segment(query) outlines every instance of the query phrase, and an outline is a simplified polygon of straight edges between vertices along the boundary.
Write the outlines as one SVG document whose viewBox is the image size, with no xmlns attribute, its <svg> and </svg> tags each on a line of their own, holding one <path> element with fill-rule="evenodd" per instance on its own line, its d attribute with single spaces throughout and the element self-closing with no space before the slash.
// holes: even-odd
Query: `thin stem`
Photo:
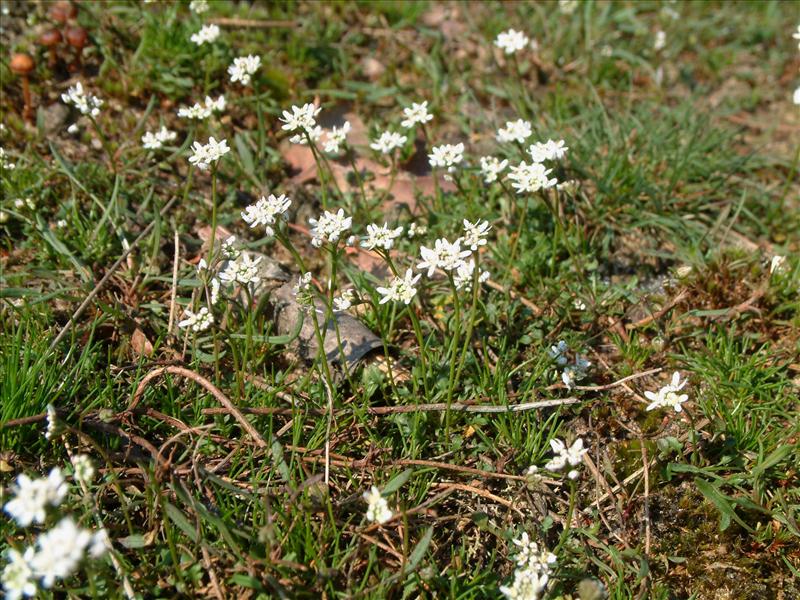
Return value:
<svg viewBox="0 0 800 600">
<path fill-rule="evenodd" d="M 447 275 L 454 298 L 454 318 L 455 322 L 454 326 L 453 339 L 448 354 L 450 365 L 446 403 L 447 407 L 445 414 L 445 437 L 449 440 L 451 421 L 451 413 L 450 408 L 452 404 L 453 391 L 455 386 L 456 358 L 455 354 L 456 350 L 459 346 L 461 329 L 461 309 L 458 291 L 453 280 L 452 274 L 448 272 Z"/>
</svg>

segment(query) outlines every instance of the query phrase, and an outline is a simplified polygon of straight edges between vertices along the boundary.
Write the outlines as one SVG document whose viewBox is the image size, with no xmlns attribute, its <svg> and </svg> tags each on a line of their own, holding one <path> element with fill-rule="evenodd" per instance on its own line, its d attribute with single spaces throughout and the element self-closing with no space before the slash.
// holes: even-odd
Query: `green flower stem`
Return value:
<svg viewBox="0 0 800 600">
<path fill-rule="evenodd" d="M 473 272 L 472 291 L 472 303 L 469 316 L 468 324 L 463 346 L 456 373 L 456 381 L 460 381 L 460 376 L 463 369 L 471 342 L 477 315 L 477 310 L 480 288 L 480 270 L 477 253 L 475 253 L 475 268 Z"/>
<path fill-rule="evenodd" d="M 461 308 L 458 291 L 453 280 L 452 274 L 448 272 L 447 275 L 454 298 L 454 325 L 453 338 L 448 353 L 450 365 L 446 403 L 445 420 L 446 424 L 445 429 L 445 433 L 446 439 L 449 439 L 451 423 L 451 408 L 453 393 L 455 385 L 456 362 L 456 353 L 460 343 L 461 325 Z"/>
<path fill-rule="evenodd" d="M 568 511 L 565 522 L 565 525 L 560 537 L 557 545 L 553 552 L 555 555 L 560 556 L 560 551 L 567 541 L 571 528 L 571 524 L 576 504 L 577 495 L 577 491 L 575 483 L 573 480 L 569 480 L 570 486 L 570 494 Z"/>
</svg>

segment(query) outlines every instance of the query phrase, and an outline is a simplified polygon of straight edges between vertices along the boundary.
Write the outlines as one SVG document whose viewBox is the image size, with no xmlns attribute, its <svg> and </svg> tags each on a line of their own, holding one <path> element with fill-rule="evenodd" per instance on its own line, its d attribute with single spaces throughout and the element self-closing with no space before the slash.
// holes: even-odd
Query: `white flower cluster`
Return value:
<svg viewBox="0 0 800 600">
<path fill-rule="evenodd" d="M 177 112 L 178 116 L 182 118 L 197 120 L 204 120 L 210 117 L 213 113 L 224 111 L 226 106 L 226 100 L 224 95 L 221 95 L 215 100 L 209 96 L 206 96 L 203 104 L 197 102 L 192 106 L 179 108 Z"/>
<path fill-rule="evenodd" d="M 500 586 L 500 592 L 510 600 L 536 600 L 545 592 L 551 573 L 557 562 L 557 557 L 545 548 L 540 549 L 538 544 L 530 539 L 527 532 L 523 532 L 519 539 L 513 540 L 513 544 L 519 549 L 515 560 L 517 567 L 514 574 L 514 579 L 510 586 Z"/>
<path fill-rule="evenodd" d="M 471 250 L 461 250 L 462 237 L 457 239 L 451 243 L 445 238 L 435 240 L 433 249 L 423 246 L 420 249 L 422 261 L 417 264 L 417 268 L 423 270 L 427 269 L 427 276 L 432 277 L 437 268 L 447 271 L 453 272 L 458 270 L 464 262 L 464 259 L 470 256 Z"/>
<path fill-rule="evenodd" d="M 208 0 L 191 0 L 189 6 L 190 10 L 199 15 L 205 13 L 210 9 Z"/>
<path fill-rule="evenodd" d="M 512 186 L 519 194 L 535 192 L 541 189 L 548 189 L 557 184 L 557 179 L 547 177 L 553 169 L 547 169 L 542 163 L 536 163 L 528 164 L 523 160 L 519 165 L 511 167 L 508 177 L 512 181 Z"/>
<path fill-rule="evenodd" d="M 548 141 L 543 143 L 538 142 L 530 146 L 528 151 L 535 163 L 541 163 L 548 160 L 561 160 L 565 156 L 568 149 L 565 145 L 564 140 L 555 141 L 548 138 Z"/>
<path fill-rule="evenodd" d="M 77 83 L 71 87 L 61 96 L 64 103 L 74 105 L 82 114 L 95 117 L 100 114 L 100 109 L 103 104 L 103 100 L 89 93 L 84 91 L 81 81 Z"/>
<path fill-rule="evenodd" d="M 325 242 L 337 242 L 345 231 L 351 228 L 352 221 L 352 217 L 345 217 L 343 209 L 339 209 L 336 213 L 332 213 L 326 210 L 318 219 L 309 219 L 309 223 L 312 227 L 312 246 L 319 247 Z"/>
<path fill-rule="evenodd" d="M 574 467 L 578 466 L 583 461 L 583 457 L 588 451 L 583 445 L 583 440 L 579 437 L 569 448 L 561 439 L 555 438 L 549 442 L 555 456 L 543 466 L 546 470 L 557 472 L 561 471 L 568 465 Z M 569 479 L 576 479 L 579 472 L 575 469 L 571 469 L 568 474 Z M 529 473 L 535 472 L 535 466 L 529 469 Z"/>
<path fill-rule="evenodd" d="M 657 391 L 659 392 L 644 391 L 645 397 L 652 402 L 645 408 L 648 411 L 664 407 L 673 408 L 675 412 L 682 412 L 682 404 L 688 400 L 688 394 L 679 394 L 678 392 L 684 388 L 688 381 L 681 381 L 681 376 L 679 372 L 674 372 L 670 383 Z"/>
<path fill-rule="evenodd" d="M 403 230 L 402 226 L 393 229 L 388 227 L 388 223 L 384 223 L 382 227 L 376 224 L 371 224 L 367 226 L 367 235 L 361 243 L 362 247 L 371 250 L 377 248 L 388 250 L 392 248 L 395 240 L 402 235 Z"/>
<path fill-rule="evenodd" d="M 6 599 L 15 600 L 24 596 L 29 597 L 37 593 L 39 586 L 46 589 L 52 587 L 56 580 L 65 578 L 72 574 L 84 558 L 88 549 L 89 555 L 96 558 L 104 554 L 110 545 L 107 534 L 103 529 L 93 532 L 78 527 L 72 517 L 63 517 L 55 526 L 38 536 L 37 541 L 22 552 L 10 547 L 5 554 L 7 562 L 0 576 Z M 33 523 L 45 523 L 47 507 L 58 507 L 66 496 L 68 488 L 60 469 L 56 466 L 45 479 L 32 479 L 24 474 L 20 474 L 11 490 L 16 496 L 5 504 L 4 509 L 19 525 L 25 527 Z M 79 455 L 73 459 L 76 480 L 88 482 L 94 474 L 94 469 L 87 457 Z"/>
<path fill-rule="evenodd" d="M 394 150 L 403 146 L 406 142 L 408 137 L 392 131 L 384 131 L 379 136 L 379 137 L 370 144 L 370 148 L 384 154 L 391 154 Z"/>
<path fill-rule="evenodd" d="M 433 147 L 430 155 L 429 153 L 429 163 L 432 168 L 445 168 L 449 174 L 454 172 L 457 165 L 463 161 L 464 145 L 462 142 L 454 145 L 448 144 Z"/>
<path fill-rule="evenodd" d="M 388 287 L 377 287 L 376 291 L 383 296 L 379 303 L 382 304 L 389 302 L 401 302 L 406 305 L 410 304 L 417 293 L 416 284 L 421 276 L 420 274 L 414 275 L 411 269 L 407 269 L 404 277 L 396 277 L 389 282 Z"/>
<path fill-rule="evenodd" d="M 260 256 L 253 259 L 248 253 L 241 253 L 237 258 L 229 261 L 218 275 L 219 279 L 222 283 L 227 285 L 238 284 L 244 286 L 251 286 L 259 283 L 261 279 L 258 266 L 264 258 Z"/>
<path fill-rule="evenodd" d="M 206 144 L 195 141 L 192 146 L 193 155 L 189 157 L 189 162 L 202 170 L 206 170 L 231 150 L 227 145 L 227 141 L 223 139 L 218 142 L 214 137 L 210 137 Z"/>
<path fill-rule="evenodd" d="M 239 82 L 243 85 L 249 85 L 252 76 L 259 68 L 261 64 L 261 56 L 249 55 L 235 58 L 233 62 L 228 68 L 228 73 L 232 83 Z"/>
<path fill-rule="evenodd" d="M 334 126 L 330 131 L 326 132 L 325 140 L 323 145 L 324 151 L 333 154 L 340 152 L 340 146 L 346 142 L 347 135 L 351 129 L 351 125 L 349 121 L 345 121 L 341 127 Z"/>
<path fill-rule="evenodd" d="M 141 140 L 144 148 L 152 150 L 161 149 L 166 142 L 174 141 L 177 137 L 177 133 L 169 130 L 164 126 L 155 133 L 148 131 L 142 136 Z"/>
<path fill-rule="evenodd" d="M 241 213 L 243 220 L 252 228 L 263 225 L 267 236 L 274 236 L 274 230 L 272 226 L 276 224 L 276 218 L 284 216 L 291 204 L 291 200 L 283 194 L 277 197 L 271 194 L 267 198 L 261 197 L 255 204 L 247 206 L 244 212 Z"/>
<path fill-rule="evenodd" d="M 401 123 L 401 126 L 408 129 L 413 127 L 417 124 L 423 125 L 433 119 L 433 116 L 427 111 L 427 101 L 423 101 L 422 103 L 412 103 L 411 107 L 403 108 L 403 114 L 405 118 Z"/>
<path fill-rule="evenodd" d="M 316 127 L 316 117 L 321 109 L 313 104 L 307 103 L 301 107 L 295 106 L 291 106 L 291 112 L 284 110 L 280 119 L 284 124 L 281 128 L 286 131 L 313 132 Z"/>
<path fill-rule="evenodd" d="M 570 364 L 568 358 L 569 348 L 566 342 L 562 340 L 555 345 L 551 346 L 548 352 L 550 356 L 558 366 L 563 367 L 561 378 L 565 386 L 569 389 L 573 387 L 576 382 L 586 377 L 588 370 L 591 365 L 589 361 L 577 354 L 574 363 Z"/>
<path fill-rule="evenodd" d="M 530 40 L 523 32 L 520 32 L 513 29 L 510 29 L 499 34 L 494 42 L 496 47 L 500 48 L 507 55 L 512 55 L 523 49 L 529 44 Z"/>
<path fill-rule="evenodd" d="M 199 32 L 191 35 L 190 40 L 197 45 L 201 46 L 206 43 L 212 43 L 217 40 L 221 32 L 219 27 L 214 24 L 202 26 Z"/>
<path fill-rule="evenodd" d="M 505 127 L 499 128 L 496 133 L 496 139 L 501 143 L 524 143 L 532 134 L 532 126 L 530 122 L 522 119 L 514 121 L 509 121 L 505 123 Z"/>
<path fill-rule="evenodd" d="M 498 180 L 499 176 L 508 166 L 508 160 L 501 160 L 495 157 L 489 156 L 480 157 L 480 169 L 484 178 L 484 182 L 488 184 L 492 183 Z"/>
<path fill-rule="evenodd" d="M 208 308 L 204 306 L 196 313 L 187 308 L 184 313 L 185 318 L 178 323 L 179 328 L 188 328 L 194 332 L 198 332 L 206 330 L 214 321 L 213 315 L 209 312 Z"/>
<path fill-rule="evenodd" d="M 363 497 L 367 504 L 366 518 L 370 521 L 382 524 L 386 522 L 392 518 L 392 513 L 385 498 L 381 494 L 380 490 L 373 485 L 369 491 L 363 493 Z"/>
</svg>

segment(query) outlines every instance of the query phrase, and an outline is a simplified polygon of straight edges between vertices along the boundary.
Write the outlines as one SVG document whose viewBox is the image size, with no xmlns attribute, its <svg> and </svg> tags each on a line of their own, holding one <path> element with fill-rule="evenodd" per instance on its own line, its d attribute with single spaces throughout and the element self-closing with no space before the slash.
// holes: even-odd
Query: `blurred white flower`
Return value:
<svg viewBox="0 0 800 600">
<path fill-rule="evenodd" d="M 291 106 L 291 112 L 284 110 L 280 119 L 284 124 L 281 128 L 286 131 L 310 131 L 314 129 L 316 125 L 316 117 L 322 108 L 316 107 L 314 104 L 308 103 L 301 107 L 295 106 Z"/>
<path fill-rule="evenodd" d="M 5 591 L 5 598 L 8 600 L 17 600 L 23 597 L 33 597 L 37 592 L 37 587 L 34 573 L 29 564 L 34 555 L 35 550 L 32 546 L 27 548 L 23 554 L 12 548 L 8 548 L 4 554 L 8 562 L 0 575 L 0 580 Z"/>
<path fill-rule="evenodd" d="M 396 277 L 389 282 L 388 287 L 377 287 L 376 291 L 383 296 L 379 303 L 380 305 L 391 301 L 396 302 L 401 302 L 406 305 L 410 304 L 417 293 L 416 284 L 422 275 L 414 275 L 411 269 L 408 269 L 403 277 Z"/>
<path fill-rule="evenodd" d="M 518 193 L 535 192 L 541 189 L 547 189 L 557 184 L 557 180 L 547 178 L 552 169 L 546 169 L 543 164 L 539 163 L 528 164 L 523 161 L 519 165 L 510 168 L 510 172 L 508 177 L 512 182 L 512 186 Z"/>
<path fill-rule="evenodd" d="M 228 68 L 228 73 L 232 83 L 239 82 L 243 85 L 249 85 L 252 76 L 259 68 L 261 64 L 261 57 L 256 55 L 247 55 L 247 56 L 235 58 L 233 62 Z"/>
<path fill-rule="evenodd" d="M 203 307 L 196 313 L 187 308 L 184 313 L 185 318 L 178 323 L 179 328 L 188 328 L 194 332 L 205 331 L 214 321 L 213 315 L 209 312 L 207 307 Z"/>
<path fill-rule="evenodd" d="M 111 547 L 111 543 L 107 531 L 103 528 L 94 532 L 91 538 L 89 549 L 88 548 L 89 554 L 92 558 L 98 558 L 104 555 Z"/>
<path fill-rule="evenodd" d="M 390 154 L 396 149 L 402 147 L 406 142 L 408 137 L 392 131 L 385 131 L 380 134 L 380 136 L 370 144 L 370 148 L 384 154 Z"/>
<path fill-rule="evenodd" d="M 191 35 L 190 40 L 199 46 L 201 46 L 206 43 L 213 43 L 220 36 L 220 28 L 216 25 L 212 24 L 203 26 L 198 33 Z"/>
<path fill-rule="evenodd" d="M 583 441 L 580 437 L 568 448 L 563 441 L 557 438 L 550 440 L 550 445 L 555 457 L 545 464 L 545 469 L 556 472 L 564 469 L 568 463 L 571 466 L 578 466 L 582 461 L 584 456 L 588 451 L 583 445 Z"/>
<path fill-rule="evenodd" d="M 427 232 L 427 227 L 424 225 L 420 225 L 413 221 L 409 226 L 407 233 L 407 237 L 412 238 L 423 235 Z"/>
<path fill-rule="evenodd" d="M 291 200 L 284 195 L 276 196 L 270 194 L 268 198 L 262 197 L 254 204 L 247 206 L 245 210 L 241 214 L 244 221 L 252 228 L 262 225 L 265 227 L 266 235 L 271 236 L 275 235 L 272 226 L 276 224 L 276 219 L 285 214 L 291 204 Z"/>
<path fill-rule="evenodd" d="M 523 532 L 518 539 L 513 540 L 513 544 L 518 548 L 516 558 L 516 562 L 518 567 L 535 571 L 542 575 L 549 575 L 552 569 L 557 562 L 557 556 L 550 552 L 545 548 L 540 549 L 538 544 L 530 538 L 527 532 Z"/>
<path fill-rule="evenodd" d="M 551 346 L 548 352 L 549 356 L 554 359 L 554 360 L 558 365 L 562 366 L 566 365 L 568 361 L 567 354 L 569 352 L 569 348 L 566 342 L 562 340 L 559 340 L 556 345 Z"/>
<path fill-rule="evenodd" d="M 77 82 L 74 86 L 70 87 L 61 97 L 63 102 L 75 106 L 82 114 L 94 117 L 100 114 L 100 108 L 103 104 L 103 100 L 84 91 L 83 87 L 81 82 Z"/>
<path fill-rule="evenodd" d="M 74 470 L 74 477 L 76 481 L 88 485 L 94 477 L 95 473 L 95 469 L 91 459 L 86 455 L 80 454 L 72 457 L 72 462 Z"/>
<path fill-rule="evenodd" d="M 506 122 L 505 127 L 499 128 L 496 133 L 497 140 L 502 143 L 524 143 L 526 139 L 532 135 L 532 128 L 531 123 L 522 119 L 517 119 L 519 120 Z"/>
<path fill-rule="evenodd" d="M 666 33 L 662 30 L 658 30 L 655 35 L 654 42 L 654 50 L 659 51 L 663 49 L 666 45 Z"/>
<path fill-rule="evenodd" d="M 15 484 L 11 486 L 11 491 L 16 496 L 4 505 L 4 509 L 21 527 L 26 527 L 32 523 L 44 523 L 46 516 L 46 509 L 47 505 L 58 507 L 66 495 L 68 488 L 60 468 L 54 467 L 50 472 L 47 478 L 32 479 L 25 474 L 18 475 Z"/>
<path fill-rule="evenodd" d="M 488 244 L 486 238 L 491 227 L 491 225 L 485 220 L 479 220 L 473 223 L 464 218 L 463 223 L 465 234 L 463 237 L 464 244 L 474 252 L 481 246 Z"/>
<path fill-rule="evenodd" d="M 579 4 L 578 0 L 559 0 L 558 3 L 560 12 L 563 14 L 568 15 L 573 13 Z"/>
<path fill-rule="evenodd" d="M 56 410 L 52 404 L 48 404 L 46 408 L 46 424 L 45 439 L 49 440 L 53 438 L 56 433 L 58 428 L 57 423 L 58 420 Z"/>
<path fill-rule="evenodd" d="M 207 170 L 212 163 L 216 163 L 219 159 L 231 150 L 227 145 L 227 141 L 223 139 L 217 142 L 214 137 L 210 137 L 206 145 L 204 145 L 197 141 L 194 142 L 192 146 L 193 155 L 189 157 L 189 162 L 195 165 L 202 170 Z"/>
<path fill-rule="evenodd" d="M 258 266 L 264 257 L 258 257 L 254 259 L 247 253 L 242 253 L 237 259 L 229 261 L 218 276 L 221 282 L 227 285 L 237 283 L 244 286 L 260 283 L 260 276 Z"/>
<path fill-rule="evenodd" d="M 579 355 L 576 355 L 575 362 L 571 365 L 565 367 L 562 373 L 561 378 L 566 387 L 570 389 L 574 386 L 575 382 L 585 378 L 589 367 L 592 364 L 587 360 Z"/>
<path fill-rule="evenodd" d="M 453 276 L 453 281 L 457 290 L 462 290 L 471 291 L 476 264 L 474 258 L 467 261 L 463 261 L 458 266 Z M 490 273 L 484 270 L 479 273 L 477 282 L 482 283 L 486 281 L 490 278 Z"/>
<path fill-rule="evenodd" d="M 565 146 L 564 140 L 560 140 L 556 141 L 549 139 L 545 143 L 537 142 L 530 146 L 528 151 L 532 158 L 533 162 L 540 163 L 549 160 L 559 160 L 563 158 L 569 148 Z"/>
<path fill-rule="evenodd" d="M 797 105 L 800 105 L 800 87 L 799 87 L 794 90 L 793 97 L 793 103 Z"/>
<path fill-rule="evenodd" d="M 169 130 L 163 125 L 161 129 L 154 133 L 149 131 L 141 138 L 144 149 L 160 149 L 167 142 L 175 140 L 177 136 L 177 133 Z"/>
<path fill-rule="evenodd" d="M 208 0 L 191 0 L 189 6 L 190 10 L 194 12 L 199 15 L 204 13 L 209 10 L 209 4 Z"/>
<path fill-rule="evenodd" d="M 499 176 L 508 166 L 508 160 L 501 160 L 495 157 L 489 156 L 480 157 L 480 168 L 484 178 L 484 182 L 488 184 L 497 181 Z"/>
<path fill-rule="evenodd" d="M 321 139 L 323 133 L 322 126 L 316 125 L 310 129 L 304 130 L 306 133 L 297 133 L 289 138 L 290 143 L 302 145 L 307 145 L 310 139 L 312 143 L 315 143 Z"/>
<path fill-rule="evenodd" d="M 79 528 L 71 517 L 65 517 L 52 529 L 40 535 L 37 541 L 35 555 L 30 559 L 30 564 L 36 576 L 40 578 L 43 588 L 51 588 L 56 580 L 68 577 L 77 567 L 84 556 L 86 548 L 91 541 L 92 536 L 89 531 Z"/>
<path fill-rule="evenodd" d="M 499 590 L 504 596 L 510 600 L 538 600 L 541 594 L 545 592 L 549 579 L 548 575 L 541 575 L 534 570 L 526 569 L 517 569 L 514 574 L 514 580 L 510 586 L 500 586 Z"/>
<path fill-rule="evenodd" d="M 345 231 L 351 228 L 352 221 L 352 217 L 345 217 L 343 209 L 339 209 L 336 213 L 332 213 L 326 210 L 318 219 L 309 219 L 309 222 L 312 226 L 312 246 L 319 247 L 325 242 L 337 242 Z"/>
<path fill-rule="evenodd" d="M 352 305 L 355 298 L 355 294 L 353 290 L 344 290 L 340 296 L 334 298 L 333 301 L 334 310 L 338 312 L 344 311 L 349 309 Z"/>
<path fill-rule="evenodd" d="M 369 250 L 377 248 L 388 250 L 392 248 L 395 239 L 402 235 L 403 230 L 402 226 L 393 229 L 389 228 L 387 223 L 382 226 L 375 224 L 371 224 L 367 226 L 367 236 L 361 241 L 361 246 Z"/>
<path fill-rule="evenodd" d="M 785 268 L 786 256 L 776 255 L 771 258 L 770 264 L 770 274 L 778 273 L 782 272 Z"/>
<path fill-rule="evenodd" d="M 449 173 L 454 172 L 457 165 L 463 161 L 464 146 L 463 142 L 455 145 L 447 144 L 433 147 L 432 151 L 429 155 L 429 163 L 432 168 L 446 168 Z"/>
<path fill-rule="evenodd" d="M 326 132 L 324 144 L 323 145 L 324 151 L 333 154 L 338 153 L 341 145 L 343 145 L 346 141 L 347 135 L 351 129 L 351 125 L 349 121 L 345 121 L 341 127 L 334 126 L 330 131 Z"/>
<path fill-rule="evenodd" d="M 433 116 L 427 112 L 427 101 L 423 101 L 421 104 L 414 103 L 409 107 L 403 109 L 403 114 L 405 118 L 401 123 L 401 126 L 405 128 L 410 128 L 417 124 L 423 124 L 432 120 Z"/>
<path fill-rule="evenodd" d="M 664 407 L 668 407 L 672 408 L 677 412 L 682 412 L 682 404 L 688 400 L 688 394 L 679 394 L 678 392 L 684 388 L 688 381 L 681 381 L 681 377 L 679 372 L 674 372 L 671 382 L 667 385 L 662 387 L 658 392 L 645 391 L 644 395 L 652 403 L 645 408 L 648 411 Z"/>
<path fill-rule="evenodd" d="M 524 33 L 511 29 L 506 31 L 499 34 L 494 42 L 495 46 L 503 50 L 506 55 L 511 55 L 524 48 L 527 46 L 530 40 Z"/>
<path fill-rule="evenodd" d="M 392 513 L 388 506 L 386 499 L 382 497 L 380 490 L 376 487 L 372 486 L 369 492 L 364 492 L 363 497 L 368 506 L 366 514 L 367 520 L 383 524 L 392 518 Z"/>
</svg>

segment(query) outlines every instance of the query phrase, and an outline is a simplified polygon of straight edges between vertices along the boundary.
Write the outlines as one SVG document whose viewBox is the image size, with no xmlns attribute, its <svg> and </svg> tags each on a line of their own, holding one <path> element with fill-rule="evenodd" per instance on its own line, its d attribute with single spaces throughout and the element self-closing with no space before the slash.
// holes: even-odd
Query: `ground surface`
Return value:
<svg viewBox="0 0 800 600">
<path fill-rule="evenodd" d="M 99 472 L 84 500 L 74 490 L 60 508 L 89 525 L 95 513 L 110 534 L 116 561 L 89 562 L 54 586 L 75 596 L 121 596 L 123 575 L 140 597 L 254 597 L 494 598 L 513 579 L 515 540 L 524 532 L 558 555 L 545 598 L 592 598 L 587 580 L 602 582 L 611 598 L 800 599 L 800 297 L 800 108 L 791 101 L 800 80 L 799 9 L 790 2 L 724 3 L 557 3 L 215 3 L 201 16 L 179 3 L 80 2 L 77 19 L 90 36 L 79 67 L 66 50 L 51 69 L 36 37 L 50 25 L 48 3 L 2 3 L 2 146 L 14 168 L 3 168 L 0 232 L 0 469 L 6 498 L 17 473 L 42 474 L 59 464 L 71 473 L 69 454 L 88 453 Z M 230 233 L 297 279 L 299 258 L 312 273 L 318 298 L 353 287 L 364 301 L 346 312 L 360 324 L 342 324 L 341 337 L 366 335 L 373 350 L 345 374 L 335 348 L 329 364 L 315 353 L 313 331 L 299 343 L 276 302 L 284 275 L 272 273 L 256 298 L 230 291 L 211 328 L 196 334 L 176 326 L 183 311 L 206 298 L 196 266 L 207 254 L 215 212 L 217 241 Z M 352 246 L 335 255 L 310 245 L 309 222 L 324 207 L 353 215 L 352 233 L 363 237 L 368 223 L 427 226 L 427 233 L 398 239 L 390 258 L 400 269 L 417 268 L 420 247 L 462 235 L 462 220 L 486 219 L 493 227 L 476 256 L 492 278 L 472 292 L 454 292 L 443 273 L 423 278 L 414 302 L 378 304 L 378 288 L 391 276 L 386 260 Z M 481 155 L 528 161 L 528 144 L 562 138 L 570 149 L 552 173 L 575 191 L 519 196 L 505 183 L 485 184 L 477 167 Z M 282 109 L 317 102 L 324 128 L 350 120 L 352 153 L 329 157 L 319 169 L 309 148 L 290 144 L 278 118 Z M 292 198 L 284 244 L 241 221 L 240 212 L 270 192 Z M 435 118 L 413 131 L 393 163 L 368 148 L 380 130 L 400 128 L 402 108 L 424 99 Z M 543 468 L 552 455 L 550 439 L 578 439 L 589 449 L 576 481 Z M 567 390 L 549 349 L 561 339 L 592 363 L 585 377 Z M 684 411 L 649 410 L 644 393 L 666 386 L 675 370 L 688 380 Z M 7 66 L 13 51 L 31 52 L 38 63 L 30 81 L 36 122 L 24 124 L 21 81 Z M 432 145 L 464 142 L 465 159 L 451 183 L 427 165 Z M 190 168 L 191 142 L 225 138 L 232 149 L 213 172 Z M 78 81 L 105 102 L 95 122 L 64 105 L 59 96 Z M 177 109 L 225 93 L 227 108 L 204 122 L 178 118 Z M 226 69 L 234 58 L 248 53 L 263 60 L 249 87 L 230 82 Z M 366 521 L 363 491 L 379 487 L 395 517 L 382 525 Z M 507 28 L 520 29 L 539 44 L 508 58 L 492 42 Z M 518 117 L 532 122 L 533 136 L 523 145 L 497 143 L 495 130 Z M 0 544 L 22 549 L 37 531 L 2 518 Z M 165 150 L 145 151 L 139 138 L 164 124 L 179 135 Z M 463 405 L 504 407 L 545 400 L 558 401 L 519 412 L 462 412 Z M 213 20 L 223 28 L 218 41 L 197 47 L 189 37 Z M 44 436 L 46 405 L 56 407 L 60 431 L 48 440 Z M 70 319 L 91 291 L 98 291 L 76 318 Z M 787 257 L 772 273 L 773 256 Z"/>
</svg>

